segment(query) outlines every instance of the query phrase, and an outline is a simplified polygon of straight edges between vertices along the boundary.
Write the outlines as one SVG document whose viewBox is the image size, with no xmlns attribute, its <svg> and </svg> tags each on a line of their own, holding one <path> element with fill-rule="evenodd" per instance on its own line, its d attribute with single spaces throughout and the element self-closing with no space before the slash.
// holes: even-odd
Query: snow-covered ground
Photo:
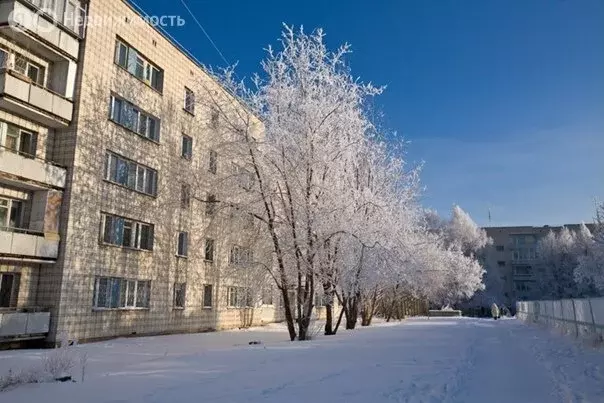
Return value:
<svg viewBox="0 0 604 403">
<path fill-rule="evenodd" d="M 27 384 L 0 394 L 0 402 L 13 403 L 115 403 L 246 402 L 410 402 L 509 403 L 604 402 L 604 352 L 578 346 L 571 340 L 523 324 L 515 320 L 494 320 L 461 318 L 437 319 L 414 319 L 399 323 L 381 324 L 307 342 L 289 342 L 283 325 L 245 331 L 124 339 L 78 346 L 88 354 L 85 383 Z M 30 365 L 41 359 L 43 351 L 0 351 L 0 374 Z M 253 340 L 261 340 L 263 345 L 247 345 Z"/>
</svg>

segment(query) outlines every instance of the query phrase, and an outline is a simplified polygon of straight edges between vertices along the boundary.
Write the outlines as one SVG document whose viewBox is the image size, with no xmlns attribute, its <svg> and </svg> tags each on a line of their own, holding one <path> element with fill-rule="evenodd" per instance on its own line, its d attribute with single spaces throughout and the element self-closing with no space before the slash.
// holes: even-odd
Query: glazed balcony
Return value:
<svg viewBox="0 0 604 403">
<path fill-rule="evenodd" d="M 0 71 L 0 108 L 6 109 L 12 112 L 25 117 L 45 126 L 55 128 L 64 128 L 68 126 L 72 119 L 73 113 L 73 102 L 65 97 L 46 88 L 34 82 L 27 77 L 10 69 L 4 69 Z"/>
<path fill-rule="evenodd" d="M 51 263 L 57 258 L 59 246 L 59 235 L 53 234 L 48 237 L 43 233 L 26 229 L 0 227 L 0 259 L 27 261 L 33 260 L 36 261 L 47 261 Z"/>
<path fill-rule="evenodd" d="M 16 187 L 22 187 L 24 183 L 33 188 L 38 185 L 56 188 L 64 188 L 65 186 L 67 173 L 66 169 L 39 158 L 33 158 L 32 156 L 17 152 L 0 145 L 0 183 L 4 183 Z"/>
<path fill-rule="evenodd" d="M 84 35 L 86 12 L 78 3 L 72 0 L 0 0 L 0 26 L 4 30 L 10 30 L 11 35 L 20 45 L 25 46 L 43 55 L 49 51 L 77 60 L 79 51 L 79 41 Z"/>
<path fill-rule="evenodd" d="M 21 308 L 14 310 L 4 310 L 0 309 L 0 343 L 4 341 L 27 340 L 40 338 L 44 338 L 49 331 L 50 317 L 50 313 L 45 310 L 38 308 Z"/>
</svg>

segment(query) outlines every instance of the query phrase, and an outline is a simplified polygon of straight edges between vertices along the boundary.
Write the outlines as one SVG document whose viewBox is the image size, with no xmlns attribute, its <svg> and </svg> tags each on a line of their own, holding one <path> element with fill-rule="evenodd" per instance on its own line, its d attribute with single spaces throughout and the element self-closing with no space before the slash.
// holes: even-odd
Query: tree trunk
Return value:
<svg viewBox="0 0 604 403">
<path fill-rule="evenodd" d="M 355 329 L 357 323 L 359 310 L 359 305 L 360 295 L 356 294 L 353 298 L 348 299 L 348 307 L 346 310 L 346 329 L 351 330 Z"/>
<path fill-rule="evenodd" d="M 333 322 L 332 324 L 333 318 L 332 319 L 333 313 L 333 307 L 330 303 L 325 306 L 326 312 L 326 321 L 324 330 L 324 334 L 327 335 L 334 335 L 335 333 L 333 329 Z"/>
<path fill-rule="evenodd" d="M 324 331 L 324 335 L 334 335 L 335 333 L 333 330 L 333 294 L 331 291 L 331 284 L 327 283 L 323 287 L 324 295 L 327 296 L 327 302 L 325 306 L 326 312 L 326 321 Z"/>
<path fill-rule="evenodd" d="M 334 330 L 333 334 L 335 335 L 336 334 L 339 327 L 342 319 L 345 312 L 343 306 L 340 312 L 338 320 L 334 329 Z"/>
<path fill-rule="evenodd" d="M 284 311 L 288 332 L 290 337 L 290 341 L 294 341 L 296 338 L 296 332 L 293 315 L 292 314 L 288 291 L 286 289 L 282 289 L 282 295 L 284 303 Z"/>
<path fill-rule="evenodd" d="M 378 291 L 377 286 L 373 292 L 370 301 L 367 303 L 363 304 L 363 308 L 361 314 L 362 319 L 361 326 L 370 326 L 373 317 L 376 309 L 377 303 L 377 299 Z"/>
</svg>

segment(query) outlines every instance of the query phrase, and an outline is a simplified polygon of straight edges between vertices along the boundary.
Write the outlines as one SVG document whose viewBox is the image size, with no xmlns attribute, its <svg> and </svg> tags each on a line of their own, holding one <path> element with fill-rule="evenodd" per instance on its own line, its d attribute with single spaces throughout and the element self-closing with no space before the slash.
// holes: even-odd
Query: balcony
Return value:
<svg viewBox="0 0 604 403">
<path fill-rule="evenodd" d="M 27 78 L 11 70 L 0 70 L 0 107 L 11 111 L 19 115 L 24 116 L 44 126 L 56 128 L 64 128 L 68 126 L 72 119 L 73 113 L 73 103 L 64 97 L 34 83 Z"/>
<path fill-rule="evenodd" d="M 52 164 L 41 159 L 28 158 L 11 150 L 0 147 L 0 171 L 9 175 L 8 179 L 0 178 L 0 182 L 9 182 L 9 184 L 19 186 L 21 181 L 34 182 L 30 184 L 35 187 L 38 184 L 58 188 L 65 188 L 67 170 L 63 168 Z M 15 181 L 10 180 L 14 177 Z"/>
<path fill-rule="evenodd" d="M 60 13 L 42 11 L 30 0 L 13 0 L 11 1 L 3 1 L 0 5 L 0 26 L 2 30 L 10 30 L 10 37 L 15 39 L 20 44 L 44 56 L 49 52 L 76 60 L 79 55 L 79 38 L 83 37 L 85 12 L 81 7 Z M 54 2 L 56 7 L 60 7 L 63 2 Z M 51 14 L 57 14 L 59 20 L 54 19 Z"/>
<path fill-rule="evenodd" d="M 41 311 L 36 307 L 31 309 L 20 309 L 17 311 L 4 311 L 0 310 L 0 342 L 4 341 L 27 340 L 41 338 L 45 338 L 49 331 L 50 317 L 50 313 Z"/>
<path fill-rule="evenodd" d="M 45 235 L 44 233 L 24 229 L 0 228 L 0 256 L 11 260 L 47 262 L 51 263 L 55 261 L 58 255 L 59 243 L 59 236 L 53 233 Z"/>
</svg>

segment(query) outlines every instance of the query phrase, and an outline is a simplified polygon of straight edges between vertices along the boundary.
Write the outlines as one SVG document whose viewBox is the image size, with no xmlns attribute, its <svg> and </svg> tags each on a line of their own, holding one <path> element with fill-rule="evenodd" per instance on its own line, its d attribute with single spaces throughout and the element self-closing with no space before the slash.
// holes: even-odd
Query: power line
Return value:
<svg viewBox="0 0 604 403">
<path fill-rule="evenodd" d="M 230 65 L 230 64 L 225 57 L 213 40 L 193 13 L 186 3 L 185 0 L 181 0 L 182 5 L 183 5 L 193 19 L 199 27 L 208 40 L 220 56 L 227 66 Z"/>
</svg>

